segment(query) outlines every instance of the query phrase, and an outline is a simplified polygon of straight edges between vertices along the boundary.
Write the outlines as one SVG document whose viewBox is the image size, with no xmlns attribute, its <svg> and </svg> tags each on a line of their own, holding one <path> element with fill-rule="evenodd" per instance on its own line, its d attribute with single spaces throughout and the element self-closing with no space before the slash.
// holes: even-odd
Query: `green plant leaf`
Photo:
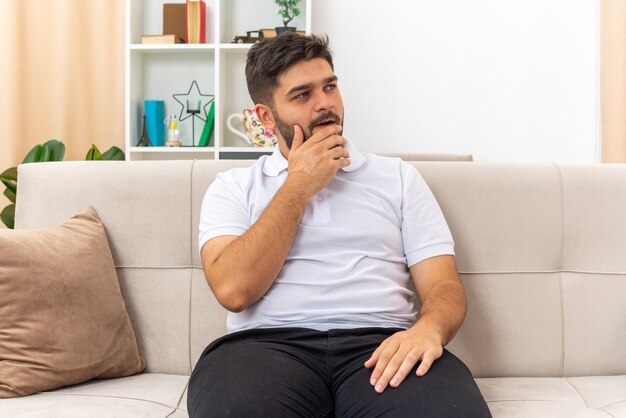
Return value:
<svg viewBox="0 0 626 418">
<path fill-rule="evenodd" d="M 297 6 L 301 0 L 275 0 L 275 2 L 280 8 L 278 14 L 283 17 L 284 21 L 290 22 L 293 18 L 300 15 L 300 11 Z"/>
<path fill-rule="evenodd" d="M 65 145 L 60 141 L 53 139 L 42 144 L 50 150 L 50 159 L 47 161 L 62 161 L 64 158 L 65 149 Z"/>
<path fill-rule="evenodd" d="M 125 160 L 125 155 L 123 151 L 118 147 L 114 146 L 102 154 L 103 159 L 106 160 L 116 160 L 121 161 Z"/>
<path fill-rule="evenodd" d="M 7 206 L 6 206 L 0 214 L 0 220 L 10 229 L 14 229 L 15 209 L 15 204 L 11 204 Z"/>
<path fill-rule="evenodd" d="M 0 180 L 0 182 L 4 184 L 8 190 L 14 194 L 18 193 L 17 192 L 17 182 L 15 181 Z"/>
<path fill-rule="evenodd" d="M 4 195 L 8 198 L 10 202 L 15 203 L 16 203 L 16 194 L 11 190 L 12 189 L 6 188 L 4 192 Z"/>
<path fill-rule="evenodd" d="M 0 180 L 13 181 L 17 181 L 17 167 L 13 167 L 6 169 L 4 172 L 0 173 Z"/>
<path fill-rule="evenodd" d="M 0 175 L 0 182 L 5 185 L 6 189 L 3 194 L 10 199 L 14 204 L 16 200 L 11 200 L 11 196 L 15 196 L 17 193 L 17 167 L 11 167 L 3 171 Z"/>
<path fill-rule="evenodd" d="M 15 181 L 0 180 L 0 183 L 4 184 L 6 187 L 6 188 L 10 190 L 14 193 L 17 191 L 17 182 Z"/>
<path fill-rule="evenodd" d="M 65 146 L 62 142 L 52 139 L 43 144 L 37 145 L 31 149 L 24 159 L 22 163 L 46 162 L 53 161 L 59 161 L 63 160 L 65 151 Z"/>
<path fill-rule="evenodd" d="M 92 144 L 92 146 L 87 153 L 85 157 L 85 160 L 90 160 L 88 161 L 95 160 L 103 160 L 103 157 L 96 145 Z"/>
<path fill-rule="evenodd" d="M 51 152 L 49 148 L 43 145 L 37 145 L 33 147 L 24 159 L 22 163 L 24 164 L 28 163 L 43 162 L 49 161 L 50 155 L 51 157 Z"/>
<path fill-rule="evenodd" d="M 14 204 L 15 202 L 14 197 L 17 192 L 17 167 L 11 167 L 0 174 L 0 181 L 6 188 L 4 193 Z"/>
</svg>

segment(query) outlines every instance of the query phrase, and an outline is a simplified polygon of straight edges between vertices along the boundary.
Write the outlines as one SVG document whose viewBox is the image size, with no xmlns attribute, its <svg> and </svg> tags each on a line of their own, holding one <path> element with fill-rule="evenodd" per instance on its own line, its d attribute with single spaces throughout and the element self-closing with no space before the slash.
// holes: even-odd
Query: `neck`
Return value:
<svg viewBox="0 0 626 418">
<path fill-rule="evenodd" d="M 283 140 L 279 140 L 278 146 L 281 153 L 286 160 L 288 160 L 289 151 L 290 151 L 286 144 Z"/>
</svg>

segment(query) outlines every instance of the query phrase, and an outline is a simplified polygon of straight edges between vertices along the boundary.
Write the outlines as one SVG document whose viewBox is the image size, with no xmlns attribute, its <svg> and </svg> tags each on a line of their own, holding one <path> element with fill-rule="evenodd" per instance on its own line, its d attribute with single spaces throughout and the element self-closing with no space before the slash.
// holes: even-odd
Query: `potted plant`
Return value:
<svg viewBox="0 0 626 418">
<path fill-rule="evenodd" d="M 8 198 L 11 203 L 0 212 L 0 220 L 10 229 L 14 229 L 15 208 L 17 189 L 17 167 L 11 167 L 0 174 L 0 181 L 5 187 L 4 195 Z M 43 144 L 37 145 L 31 149 L 21 164 L 43 162 L 62 161 L 65 153 L 65 145 L 61 142 L 57 140 L 50 140 Z M 114 146 L 107 151 L 103 153 L 93 144 L 85 156 L 85 160 L 125 160 L 124 152 L 119 148 Z"/>
<path fill-rule="evenodd" d="M 297 28 L 295 27 L 289 27 L 288 25 L 293 19 L 295 17 L 300 15 L 300 11 L 297 6 L 300 0 L 275 0 L 275 3 L 279 6 L 279 10 L 278 14 L 282 17 L 283 21 L 283 26 L 276 27 L 277 35 L 280 35 L 288 31 L 295 32 Z"/>
</svg>

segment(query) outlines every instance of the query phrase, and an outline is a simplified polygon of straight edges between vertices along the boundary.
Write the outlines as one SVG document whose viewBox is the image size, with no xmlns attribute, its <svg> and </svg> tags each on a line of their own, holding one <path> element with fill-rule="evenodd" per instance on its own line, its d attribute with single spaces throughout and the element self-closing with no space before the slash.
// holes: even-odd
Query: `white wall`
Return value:
<svg viewBox="0 0 626 418">
<path fill-rule="evenodd" d="M 328 33 L 335 56 L 335 70 L 338 75 L 346 109 L 345 133 L 365 151 L 468 153 L 481 161 L 504 161 L 590 163 L 598 161 L 598 55 L 598 0 L 390 0 L 385 2 L 372 0 L 313 0 L 313 33 Z"/>
</svg>

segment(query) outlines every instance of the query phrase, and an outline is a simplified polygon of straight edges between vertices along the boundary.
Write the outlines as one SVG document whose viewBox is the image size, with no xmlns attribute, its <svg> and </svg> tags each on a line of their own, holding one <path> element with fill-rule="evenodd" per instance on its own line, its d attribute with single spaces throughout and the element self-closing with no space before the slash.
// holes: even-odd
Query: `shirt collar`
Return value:
<svg viewBox="0 0 626 418">
<path fill-rule="evenodd" d="M 276 145 L 272 154 L 267 158 L 263 167 L 263 173 L 268 176 L 274 177 L 279 175 L 284 170 L 288 169 L 288 162 L 281 153 L 278 145 Z M 356 146 L 351 141 L 346 139 L 347 142 L 345 146 L 346 150 L 349 152 L 351 164 L 346 167 L 342 167 L 342 170 L 346 172 L 351 172 L 356 170 L 362 166 L 365 162 L 365 158 Z"/>
</svg>

